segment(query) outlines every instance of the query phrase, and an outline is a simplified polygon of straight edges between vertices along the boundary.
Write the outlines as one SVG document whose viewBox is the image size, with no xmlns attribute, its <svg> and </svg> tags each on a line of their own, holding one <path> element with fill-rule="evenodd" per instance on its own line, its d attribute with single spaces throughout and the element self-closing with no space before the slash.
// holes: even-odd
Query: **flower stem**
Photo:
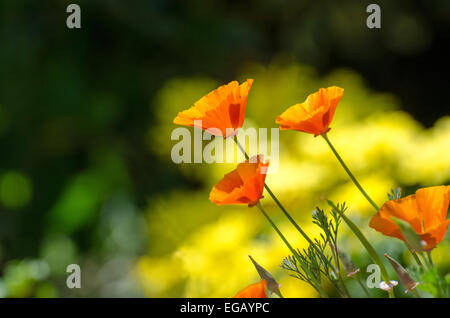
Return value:
<svg viewBox="0 0 450 318">
<path fill-rule="evenodd" d="M 245 150 L 238 140 L 236 134 L 234 137 L 234 140 L 237 145 L 245 157 L 246 160 L 249 160 L 249 157 Z"/>
<path fill-rule="evenodd" d="M 276 225 L 261 206 L 260 202 L 259 201 L 256 205 L 279 236 L 283 241 L 285 244 L 289 249 L 295 258 L 300 259 L 300 257 L 295 249 L 293 248 L 285 237 Z M 324 298 L 328 298 L 328 296 L 324 290 L 319 286 L 317 285 L 313 285 L 313 286 L 323 299 Z M 280 298 L 284 298 L 281 294 L 280 292 Z"/>
<path fill-rule="evenodd" d="M 427 251 L 428 259 L 429 262 L 431 266 L 434 266 L 433 259 L 432 261 L 431 251 Z"/>
<path fill-rule="evenodd" d="M 264 186 L 267 191 L 272 198 L 281 210 L 289 220 L 299 232 L 308 242 L 308 243 L 312 245 L 317 249 L 317 248 L 313 242 L 309 237 L 295 221 L 283 206 L 280 202 L 267 185 L 266 183 Z"/>
<path fill-rule="evenodd" d="M 410 251 L 416 262 L 419 266 L 423 266 L 419 258 L 415 252 L 412 252 L 408 247 L 409 252 Z"/>
<path fill-rule="evenodd" d="M 278 206 L 288 219 L 294 226 L 299 232 L 308 242 L 310 244 L 320 253 L 321 253 L 317 247 L 309 237 L 295 221 L 287 211 L 268 186 L 265 182 L 264 186 L 267 191 L 272 198 Z M 249 157 L 245 150 L 239 142 L 237 138 L 237 136 L 235 136 L 234 140 L 248 161 Z"/>
<path fill-rule="evenodd" d="M 280 237 L 293 254 L 297 257 L 297 253 L 284 236 L 276 225 L 268 215 L 262 207 L 260 203 L 258 202 L 256 205 L 265 217 L 270 224 Z"/>
<path fill-rule="evenodd" d="M 326 133 L 321 135 L 327 143 L 334 154 L 348 175 L 355 185 L 360 191 L 363 195 L 374 208 L 378 213 L 379 209 L 375 202 L 373 201 L 363 188 L 349 169 L 332 144 L 329 139 Z"/>
<path fill-rule="evenodd" d="M 363 290 L 367 297 L 367 298 L 371 298 L 371 297 L 368 291 L 364 285 L 359 277 L 356 277 L 356 279 L 360 286 Z"/>
<path fill-rule="evenodd" d="M 381 259 L 375 250 L 363 234 L 359 229 L 344 213 L 340 213 L 342 218 L 364 246 L 374 262 L 380 267 L 380 270 L 384 280 L 389 285 L 390 280 L 385 267 Z M 388 291 L 390 298 L 395 298 L 392 289 Z M 330 200 L 329 202 L 333 207 L 336 211 L 340 211 Z"/>
</svg>

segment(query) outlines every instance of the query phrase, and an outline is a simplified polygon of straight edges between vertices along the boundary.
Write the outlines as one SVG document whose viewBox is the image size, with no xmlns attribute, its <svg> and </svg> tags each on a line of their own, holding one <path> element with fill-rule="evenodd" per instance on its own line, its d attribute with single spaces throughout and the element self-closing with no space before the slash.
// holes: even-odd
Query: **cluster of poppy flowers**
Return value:
<svg viewBox="0 0 450 318">
<path fill-rule="evenodd" d="M 329 141 L 327 135 L 338 104 L 343 95 L 344 89 L 334 86 L 326 88 L 321 88 L 316 93 L 310 94 L 304 102 L 293 105 L 276 118 L 276 123 L 280 125 L 280 130 L 294 130 L 324 137 L 334 153 L 355 184 L 377 211 L 370 221 L 370 227 L 387 236 L 393 237 L 406 241 L 395 219 L 399 219 L 408 223 L 421 238 L 424 250 L 430 251 L 443 239 L 450 221 L 447 217 L 450 193 L 450 186 L 437 186 L 419 189 L 415 194 L 402 198 L 391 200 L 385 203 L 379 208 L 370 198 L 353 176 Z M 233 81 L 216 89 L 200 99 L 190 108 L 179 113 L 174 120 L 175 124 L 197 127 L 224 138 L 234 137 L 244 123 L 247 98 L 253 83 L 252 78 L 239 85 L 238 81 Z M 218 205 L 243 204 L 250 206 L 257 205 L 262 197 L 265 186 L 265 180 L 269 162 L 265 162 L 262 155 L 256 155 L 237 165 L 236 169 L 227 174 L 213 188 L 210 194 L 210 201 Z M 237 294 L 236 297 L 266 297 L 265 290 L 265 280 L 250 286 Z"/>
</svg>

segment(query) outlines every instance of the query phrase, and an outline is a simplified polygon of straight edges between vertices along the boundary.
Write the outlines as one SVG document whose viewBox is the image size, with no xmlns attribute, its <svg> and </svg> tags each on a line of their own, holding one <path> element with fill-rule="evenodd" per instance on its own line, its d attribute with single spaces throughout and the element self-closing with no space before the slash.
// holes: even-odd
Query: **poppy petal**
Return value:
<svg viewBox="0 0 450 318">
<path fill-rule="evenodd" d="M 233 298 L 267 298 L 266 287 L 266 280 L 262 280 L 258 283 L 257 283 L 250 285 L 242 290 L 236 294 Z"/>
</svg>

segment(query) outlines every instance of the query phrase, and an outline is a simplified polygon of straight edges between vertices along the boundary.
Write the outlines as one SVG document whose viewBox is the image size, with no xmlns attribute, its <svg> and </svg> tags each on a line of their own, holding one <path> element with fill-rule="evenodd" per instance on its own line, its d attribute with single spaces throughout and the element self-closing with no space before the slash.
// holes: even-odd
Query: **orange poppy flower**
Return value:
<svg viewBox="0 0 450 318">
<path fill-rule="evenodd" d="M 262 196 L 263 189 L 269 162 L 264 163 L 262 154 L 251 158 L 242 163 L 239 164 L 235 170 L 225 175 L 225 177 L 214 186 L 210 194 L 210 201 L 218 205 L 239 204 L 248 204 L 248 206 L 252 206 L 258 203 Z"/>
<path fill-rule="evenodd" d="M 369 225 L 371 227 L 385 235 L 398 238 L 405 241 L 400 229 L 397 225 L 391 218 L 392 216 L 405 221 L 409 223 L 414 230 L 425 243 L 424 250 L 432 250 L 444 237 L 450 220 L 446 220 L 449 203 L 450 190 L 450 186 L 436 186 L 417 190 L 415 194 L 400 199 L 387 201 L 381 208 L 378 213 L 373 216 Z"/>
<path fill-rule="evenodd" d="M 250 285 L 237 293 L 233 298 L 267 298 L 266 287 L 266 280 L 262 280 L 258 283 L 257 283 Z"/>
<path fill-rule="evenodd" d="M 305 102 L 292 106 L 279 116 L 276 118 L 276 123 L 280 125 L 280 130 L 296 130 L 313 134 L 316 136 L 326 133 L 330 130 L 329 126 L 333 118 L 337 106 L 343 94 L 344 89 L 334 86 L 325 89 L 321 88 L 318 92 L 309 95 Z"/>
<path fill-rule="evenodd" d="M 174 120 L 175 124 L 198 127 L 214 135 L 228 137 L 236 134 L 238 129 L 242 127 L 244 121 L 247 99 L 250 90 L 253 82 L 252 78 L 248 80 L 240 85 L 237 81 L 233 81 L 216 89 L 200 99 L 190 108 L 179 113 Z"/>
</svg>

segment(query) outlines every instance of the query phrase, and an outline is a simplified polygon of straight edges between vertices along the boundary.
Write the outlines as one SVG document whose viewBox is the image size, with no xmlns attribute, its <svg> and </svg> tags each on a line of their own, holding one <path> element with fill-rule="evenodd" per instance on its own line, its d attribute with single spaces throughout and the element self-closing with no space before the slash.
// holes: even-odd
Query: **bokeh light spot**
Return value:
<svg viewBox="0 0 450 318">
<path fill-rule="evenodd" d="M 21 172 L 14 171 L 10 171 L 3 174 L 0 178 L 0 200 L 3 205 L 8 208 L 13 209 L 20 209 L 27 205 L 31 199 L 32 195 L 32 184 L 30 179 L 26 175 Z"/>
</svg>

